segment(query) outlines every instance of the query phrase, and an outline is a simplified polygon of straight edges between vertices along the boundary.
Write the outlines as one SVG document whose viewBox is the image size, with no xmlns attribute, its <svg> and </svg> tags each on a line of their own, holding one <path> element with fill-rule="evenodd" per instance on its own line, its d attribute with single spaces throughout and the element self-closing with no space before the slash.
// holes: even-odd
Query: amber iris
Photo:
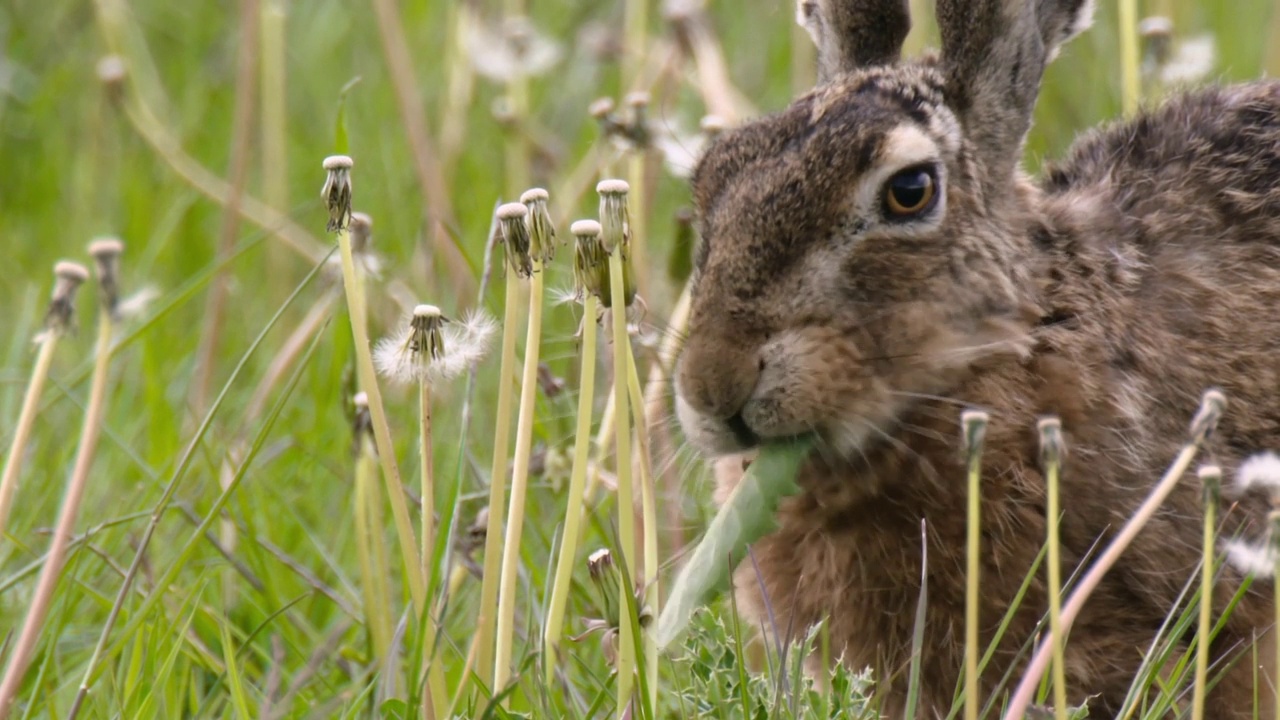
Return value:
<svg viewBox="0 0 1280 720">
<path fill-rule="evenodd" d="M 919 167 L 904 170 L 891 177 L 886 186 L 885 203 L 887 214 L 894 218 L 905 218 L 924 212 L 933 206 L 937 194 L 935 178 L 931 168 Z"/>
</svg>

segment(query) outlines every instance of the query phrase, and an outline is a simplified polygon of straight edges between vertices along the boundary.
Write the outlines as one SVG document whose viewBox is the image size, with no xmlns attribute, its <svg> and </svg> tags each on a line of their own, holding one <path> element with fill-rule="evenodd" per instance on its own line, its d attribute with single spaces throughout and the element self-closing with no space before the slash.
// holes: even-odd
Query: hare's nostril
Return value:
<svg viewBox="0 0 1280 720">
<path fill-rule="evenodd" d="M 754 447 L 760 443 L 760 438 L 747 424 L 742 412 L 740 411 L 727 418 L 725 422 L 728 428 L 733 434 L 736 440 L 744 447 Z"/>
</svg>

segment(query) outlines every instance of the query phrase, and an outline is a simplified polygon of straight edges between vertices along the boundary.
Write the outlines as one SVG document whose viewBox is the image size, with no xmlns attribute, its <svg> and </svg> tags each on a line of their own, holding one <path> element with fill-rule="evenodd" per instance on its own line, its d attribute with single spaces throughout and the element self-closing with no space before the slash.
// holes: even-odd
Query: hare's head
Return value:
<svg viewBox="0 0 1280 720">
<path fill-rule="evenodd" d="M 725 133 L 707 151 L 692 180 L 701 230 L 689 336 L 677 370 L 678 414 L 692 442 L 711 454 L 739 451 L 771 439 L 816 432 L 831 446 L 848 454 L 882 433 L 915 397 L 945 392 L 977 364 L 997 355 L 1027 351 L 1029 328 L 1036 318 L 1032 240 L 1028 235 L 1036 194 L 1020 175 L 1019 157 L 1045 64 L 1060 45 L 1088 24 L 1089 0 L 937 0 L 942 53 L 914 61 L 899 61 L 900 48 L 910 26 L 906 0 L 800 0 L 799 17 L 819 49 L 819 87 L 778 114 Z"/>
</svg>

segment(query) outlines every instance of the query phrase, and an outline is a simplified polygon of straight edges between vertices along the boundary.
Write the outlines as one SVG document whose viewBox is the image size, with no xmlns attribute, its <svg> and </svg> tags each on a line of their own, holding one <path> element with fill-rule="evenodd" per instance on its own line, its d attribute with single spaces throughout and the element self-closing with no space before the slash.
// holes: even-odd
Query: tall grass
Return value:
<svg viewBox="0 0 1280 720">
<path fill-rule="evenodd" d="M 668 446 L 638 431 L 670 424 L 669 365 L 687 313 L 677 213 L 689 203 L 672 148 L 691 145 L 709 112 L 735 124 L 750 108 L 779 109 L 802 88 L 810 54 L 784 0 L 712 2 L 706 7 L 627 3 L 319 3 L 18 0 L 0 11 L 0 156 L 12 181 L 0 184 L 0 216 L 10 272 L 0 273 L 0 444 L 16 480 L 0 560 L 0 666 L 16 662 L 19 635 L 44 568 L 57 570 L 42 627 L 16 689 L 14 716 L 418 717 L 447 715 L 441 685 L 459 715 L 522 713 L 534 717 L 870 717 L 872 678 L 843 668 L 817 679 L 800 672 L 800 660 L 822 643 L 820 631 L 791 647 L 765 649 L 767 670 L 742 672 L 751 630 L 720 602 L 697 618 L 681 651 L 661 657 L 643 646 L 660 587 L 682 556 L 670 541 L 707 525 L 706 473 L 677 441 Z M 537 345 L 516 342 L 527 292 L 491 249 L 494 207 L 534 184 L 552 188 L 557 217 L 594 217 L 600 212 L 590 184 L 603 176 L 629 178 L 641 303 L 597 328 L 586 315 L 550 301 L 570 281 L 570 263 L 549 263 Z M 432 461 L 418 468 L 420 388 L 381 387 L 368 364 L 369 342 L 388 334 L 421 297 L 439 302 L 446 318 L 476 301 L 505 318 L 500 355 L 476 367 L 474 384 L 431 387 Z M 92 332 L 60 336 L 57 352 L 31 345 L 48 288 L 47 267 L 86 238 L 110 231 L 130 246 L 129 273 L 161 293 L 142 316 L 116 324 L 111 340 L 113 383 L 93 383 Z M 1032 169 L 1068 145 L 1077 131 L 1131 108 L 1140 43 L 1134 26 L 1120 34 L 1120 7 L 1104 4 L 1096 25 L 1049 70 L 1027 154 Z M 1272 2 L 1172 3 L 1174 42 L 1204 31 L 1217 39 L 1216 77 L 1246 79 L 1257 74 L 1279 41 Z M 316 164 L 326 154 L 355 157 L 355 206 L 378 219 L 380 274 L 359 271 L 346 239 L 326 234 Z M 88 408 L 103 409 L 96 452 L 63 563 L 51 564 L 47 528 L 55 526 L 65 478 L 76 470 L 75 428 Z M 623 569 L 611 632 L 587 632 L 602 615 L 588 572 L 584 549 L 615 546 Z M 602 96 L 622 107 L 619 123 L 645 94 L 646 142 L 628 142 L 586 112 Z M 525 475 L 521 537 L 506 546 L 510 469 Z M 368 392 L 374 438 L 357 433 L 342 410 L 357 390 Z M 560 59 L 549 70 L 495 77 L 484 62 L 493 56 L 537 68 L 550 47 Z M 347 303 L 319 264 L 339 244 Z M 510 683 L 495 684 L 499 601 Z M 95 64 L 112 52 L 125 70 L 96 85 Z M 503 17 L 530 13 L 535 35 L 504 32 Z M 599 363 L 575 339 L 580 321 L 599 337 Z M 515 392 L 528 398 L 513 454 Z M 48 370 L 43 392 L 25 401 L 28 378 Z M 463 535 L 488 505 L 486 537 Z M 1125 24 L 1155 9 L 1124 1 Z M 633 664 L 618 676 L 613 641 Z M 563 634 L 543 637 L 547 622 L 563 622 Z M 932 25 L 921 18 L 919 37 L 933 41 Z"/>
</svg>

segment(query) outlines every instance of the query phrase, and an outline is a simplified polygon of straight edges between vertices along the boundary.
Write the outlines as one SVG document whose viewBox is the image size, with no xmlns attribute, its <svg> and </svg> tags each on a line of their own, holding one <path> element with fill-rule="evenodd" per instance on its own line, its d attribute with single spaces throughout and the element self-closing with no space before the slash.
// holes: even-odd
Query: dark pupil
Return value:
<svg viewBox="0 0 1280 720">
<path fill-rule="evenodd" d="M 891 190 L 895 200 L 902 208 L 911 209 L 920 205 L 925 198 L 930 181 L 927 173 L 923 171 L 919 171 L 912 173 L 905 173 L 893 178 Z"/>
</svg>

